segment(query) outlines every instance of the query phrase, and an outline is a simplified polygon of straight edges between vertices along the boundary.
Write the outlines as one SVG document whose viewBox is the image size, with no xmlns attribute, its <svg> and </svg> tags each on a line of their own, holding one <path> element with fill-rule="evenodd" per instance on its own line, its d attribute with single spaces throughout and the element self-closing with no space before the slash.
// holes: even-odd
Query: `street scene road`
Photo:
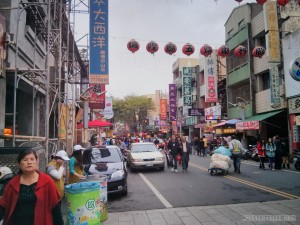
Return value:
<svg viewBox="0 0 300 225">
<path fill-rule="evenodd" d="M 116 196 L 109 196 L 108 208 L 109 212 L 135 211 L 140 210 L 160 209 L 172 207 L 176 208 L 180 207 L 217 205 L 268 201 L 294 199 L 300 198 L 300 186 L 299 179 L 300 173 L 293 169 L 276 171 L 268 170 L 260 170 L 258 162 L 242 160 L 241 174 L 234 173 L 231 167 L 228 175 L 210 175 L 207 170 L 210 162 L 210 157 L 199 157 L 195 155 L 191 155 L 189 166 L 188 173 L 182 173 L 180 169 L 177 174 L 168 169 L 164 171 L 146 171 L 130 172 L 128 176 L 128 196 L 124 197 Z"/>
</svg>

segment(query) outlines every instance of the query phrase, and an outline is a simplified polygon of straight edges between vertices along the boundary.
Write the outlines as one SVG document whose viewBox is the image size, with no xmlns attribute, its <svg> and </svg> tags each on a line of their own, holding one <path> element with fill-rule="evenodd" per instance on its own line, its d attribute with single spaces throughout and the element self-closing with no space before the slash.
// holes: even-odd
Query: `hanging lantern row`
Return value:
<svg viewBox="0 0 300 225">
<path fill-rule="evenodd" d="M 169 42 L 165 45 L 164 50 L 167 54 L 172 55 L 177 52 L 177 47 L 174 43 L 170 42 Z M 138 42 L 133 39 L 128 42 L 127 46 L 128 50 L 134 53 L 139 50 L 140 46 Z M 247 55 L 247 51 L 246 47 L 240 45 L 240 46 L 236 47 L 234 51 L 234 55 L 241 58 Z M 192 44 L 188 43 L 182 47 L 182 51 L 185 55 L 189 56 L 193 54 L 195 52 L 195 48 Z M 159 47 L 157 43 L 153 41 L 150 41 L 146 46 L 146 50 L 152 54 L 156 53 L 158 51 Z M 213 50 L 211 46 L 207 44 L 205 44 L 200 48 L 200 52 L 203 56 L 207 57 L 212 54 Z M 258 57 L 260 58 L 265 54 L 265 50 L 262 46 L 258 46 L 253 49 L 252 54 L 254 57 Z M 230 51 L 228 47 L 224 45 L 223 45 L 217 49 L 217 54 L 222 57 L 226 57 L 230 52 Z"/>
<path fill-rule="evenodd" d="M 277 4 L 281 6 L 284 6 L 289 3 L 289 0 L 277 0 Z M 266 0 L 256 0 L 257 3 L 261 5 L 262 5 L 268 1 Z M 244 0 L 235 0 L 236 2 L 240 3 Z M 298 0 L 299 5 L 300 4 L 300 0 Z"/>
</svg>

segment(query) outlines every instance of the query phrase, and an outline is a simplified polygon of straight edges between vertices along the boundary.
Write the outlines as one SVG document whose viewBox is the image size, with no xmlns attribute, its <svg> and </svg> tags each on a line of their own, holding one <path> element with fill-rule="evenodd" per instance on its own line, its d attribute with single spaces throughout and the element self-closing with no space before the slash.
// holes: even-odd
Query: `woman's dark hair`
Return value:
<svg viewBox="0 0 300 225">
<path fill-rule="evenodd" d="M 72 155 L 76 160 L 75 165 L 76 165 L 81 169 L 83 169 L 82 157 L 82 153 L 80 149 L 79 151 L 73 151 Z"/>
<path fill-rule="evenodd" d="M 30 154 L 34 154 L 34 155 L 37 161 L 38 157 L 36 151 L 35 151 L 31 149 L 27 149 L 29 150 L 25 150 L 21 152 L 20 152 L 17 159 L 18 163 L 20 163 L 23 158 L 25 158 L 26 155 Z"/>
<path fill-rule="evenodd" d="M 38 159 L 38 157 L 36 151 L 35 151 L 31 149 L 27 149 L 29 150 L 25 150 L 19 153 L 17 160 L 19 165 L 21 161 L 21 160 L 25 158 L 27 155 L 32 154 L 33 154 L 36 160 Z M 22 174 L 22 170 L 20 169 L 19 168 L 18 174 Z"/>
</svg>

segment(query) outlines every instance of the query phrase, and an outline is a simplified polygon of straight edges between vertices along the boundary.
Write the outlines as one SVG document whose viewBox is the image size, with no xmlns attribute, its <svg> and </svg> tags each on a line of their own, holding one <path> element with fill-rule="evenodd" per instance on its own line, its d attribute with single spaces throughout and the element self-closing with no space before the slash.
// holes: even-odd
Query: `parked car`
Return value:
<svg viewBox="0 0 300 225">
<path fill-rule="evenodd" d="M 145 169 L 156 168 L 160 170 L 164 170 L 165 166 L 165 160 L 163 155 L 157 148 L 154 143 L 148 142 L 143 142 L 139 143 L 132 143 L 131 148 L 130 150 L 127 150 L 127 164 L 133 172 L 136 169 Z"/>
<path fill-rule="evenodd" d="M 108 178 L 107 188 L 108 194 L 116 193 L 120 193 L 122 195 L 127 195 L 127 174 L 128 174 L 126 166 L 126 161 L 119 147 L 112 145 L 107 146 L 94 146 L 87 149 L 83 152 L 83 159 L 84 169 L 87 175 L 106 175 Z"/>
</svg>

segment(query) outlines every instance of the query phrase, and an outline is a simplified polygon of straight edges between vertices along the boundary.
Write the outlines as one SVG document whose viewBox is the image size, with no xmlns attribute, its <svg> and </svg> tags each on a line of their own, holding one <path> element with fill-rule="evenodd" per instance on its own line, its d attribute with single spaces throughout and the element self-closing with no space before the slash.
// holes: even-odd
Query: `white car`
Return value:
<svg viewBox="0 0 300 225">
<path fill-rule="evenodd" d="M 165 161 L 164 156 L 157 148 L 153 143 L 147 142 L 143 142 L 139 143 L 132 143 L 131 148 L 130 150 L 127 150 L 127 164 L 133 172 L 136 169 L 145 169 L 156 168 L 160 170 L 164 170 L 165 165 Z"/>
</svg>

